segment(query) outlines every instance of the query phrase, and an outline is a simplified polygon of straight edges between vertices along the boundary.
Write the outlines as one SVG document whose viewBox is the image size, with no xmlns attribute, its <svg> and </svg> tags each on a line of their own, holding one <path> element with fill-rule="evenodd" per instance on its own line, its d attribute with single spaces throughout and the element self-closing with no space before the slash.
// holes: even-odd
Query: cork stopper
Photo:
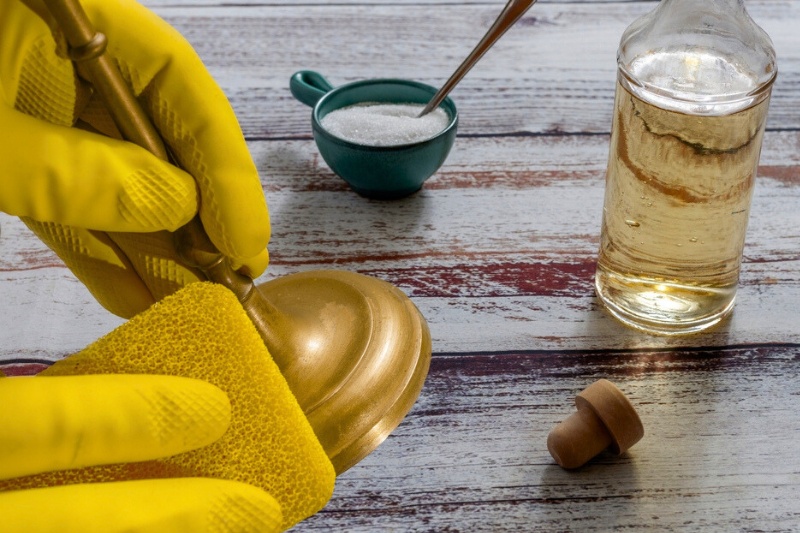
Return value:
<svg viewBox="0 0 800 533">
<path fill-rule="evenodd" d="M 573 469 L 582 466 L 601 452 L 608 449 L 617 454 L 623 453 L 643 437 L 644 431 L 640 418 L 626 396 L 610 381 L 602 379 L 593 383 L 576 396 L 575 402 L 578 410 L 554 428 L 548 436 L 547 443 L 548 449 L 555 460 L 562 468 Z"/>
</svg>

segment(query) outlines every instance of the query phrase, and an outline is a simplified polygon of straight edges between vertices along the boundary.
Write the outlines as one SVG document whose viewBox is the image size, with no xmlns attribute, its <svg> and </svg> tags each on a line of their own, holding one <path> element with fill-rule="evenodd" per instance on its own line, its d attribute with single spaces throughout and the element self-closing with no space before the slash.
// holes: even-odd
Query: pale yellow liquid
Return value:
<svg viewBox="0 0 800 533">
<path fill-rule="evenodd" d="M 760 153 L 769 99 L 735 113 L 721 116 L 688 114 L 659 108 L 639 99 L 618 82 L 616 94 L 596 281 L 597 294 L 611 313 L 628 325 L 654 333 L 677 334 L 699 331 L 719 322 L 732 308 L 735 297 L 755 175 Z"/>
</svg>

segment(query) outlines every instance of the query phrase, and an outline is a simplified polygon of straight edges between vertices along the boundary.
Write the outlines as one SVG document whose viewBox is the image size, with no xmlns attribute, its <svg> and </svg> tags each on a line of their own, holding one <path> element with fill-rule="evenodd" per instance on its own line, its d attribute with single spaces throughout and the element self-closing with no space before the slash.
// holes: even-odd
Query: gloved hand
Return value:
<svg viewBox="0 0 800 533">
<path fill-rule="evenodd" d="M 201 274 L 180 264 L 170 233 L 190 220 L 198 212 L 209 237 L 235 268 L 255 278 L 265 270 L 268 260 L 269 218 L 259 178 L 231 106 L 189 44 L 170 26 L 133 0 L 81 0 L 84 8 L 96 29 L 108 36 L 108 52 L 115 61 L 184 172 L 127 142 L 108 137 L 118 134 L 106 111 L 66 57 L 66 45 L 41 0 L 2 0 L 0 6 L 0 211 L 19 216 L 66 264 L 105 308 L 122 317 L 130 317 L 191 281 L 201 279 Z"/>
<path fill-rule="evenodd" d="M 227 429 L 232 413 L 227 395 L 219 388 L 199 380 L 169 376 L 141 375 L 90 375 L 65 377 L 0 378 L 0 480 L 31 474 L 95 465 L 141 461 L 169 456 L 205 446 L 218 439 Z M 0 493 L 0 529 L 8 533 L 37 532 L 192 532 L 201 531 L 250 532 L 281 531 L 281 508 L 274 498 L 260 489 L 244 483 L 208 478 L 175 478 L 71 485 Z"/>
</svg>

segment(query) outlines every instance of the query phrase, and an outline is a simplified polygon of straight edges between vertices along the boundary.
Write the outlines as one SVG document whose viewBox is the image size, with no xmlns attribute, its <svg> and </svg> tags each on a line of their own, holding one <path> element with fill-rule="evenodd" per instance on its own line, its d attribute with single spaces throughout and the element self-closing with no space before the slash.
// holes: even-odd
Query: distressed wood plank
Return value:
<svg viewBox="0 0 800 533">
<path fill-rule="evenodd" d="M 586 261 L 596 254 L 608 143 L 606 136 L 460 138 L 449 160 L 417 195 L 397 202 L 370 201 L 356 195 L 322 163 L 312 141 L 252 142 L 251 149 L 257 162 L 273 220 L 272 264 L 293 267 L 331 263 L 377 268 L 382 264 L 394 263 L 397 268 L 428 267 L 443 261 L 447 268 L 458 262 L 479 264 L 483 261 L 520 263 L 524 257 Z M 797 257 L 797 216 L 794 200 L 800 193 L 800 134 L 793 132 L 771 132 L 766 135 L 748 233 L 746 262 L 794 261 Z M 9 271 L 15 263 L 30 269 L 57 266 L 59 261 L 18 223 L 4 229 L 0 269 Z"/>
<path fill-rule="evenodd" d="M 430 9 L 436 10 L 445 5 L 452 5 L 453 1 L 447 0 L 295 0 L 193 0 L 189 2 L 178 0 L 141 0 L 141 3 L 152 8 L 167 7 L 185 7 L 187 3 L 193 6 L 214 7 L 228 7 L 255 6 L 259 7 L 268 6 L 331 6 L 354 5 L 364 6 L 385 5 L 399 6 L 404 5 L 416 6 L 423 5 Z M 499 11 L 508 0 L 461 0 L 460 4 L 490 5 Z M 582 3 L 591 2 L 608 3 L 608 0 L 538 0 L 538 4 L 557 3 L 569 3 L 573 2 Z M 618 0 L 622 2 L 636 2 L 641 0 Z M 643 0 L 653 3 L 659 0 Z"/>
<path fill-rule="evenodd" d="M 345 495 L 297 528 L 301 531 L 333 530 L 366 531 L 385 529 L 424 531 L 475 531 L 606 531 L 620 529 L 672 531 L 793 530 L 800 518 L 800 509 L 792 499 L 800 495 L 800 456 L 795 452 L 794 437 L 800 426 L 791 406 L 774 404 L 773 398 L 797 394 L 798 386 L 781 378 L 797 369 L 798 346 L 771 349 L 736 349 L 716 351 L 591 352 L 479 354 L 435 358 L 423 395 L 403 426 L 360 468 L 339 477 L 337 490 Z M 611 377 L 637 405 L 647 436 L 624 456 L 603 455 L 593 465 L 576 472 L 567 472 L 554 465 L 545 447 L 547 432 L 573 410 L 573 395 L 598 377 Z M 786 425 L 778 428 L 770 421 L 786 419 Z"/>
<path fill-rule="evenodd" d="M 747 0 L 748 11 L 774 37 L 781 72 L 775 88 L 748 233 L 738 304 L 731 320 L 713 332 L 681 339 L 644 336 L 621 327 L 598 308 L 592 289 L 614 85 L 614 57 L 620 32 L 633 18 L 655 6 L 653 1 L 540 1 L 459 86 L 454 96 L 461 112 L 461 130 L 453 155 L 418 195 L 398 202 L 372 202 L 354 194 L 324 166 L 310 137 L 310 111 L 288 94 L 288 77 L 299 68 L 320 69 L 336 84 L 374 76 L 408 77 L 439 85 L 463 58 L 497 14 L 504 1 L 368 0 L 272 1 L 148 0 L 148 4 L 188 37 L 232 100 L 259 168 L 273 221 L 272 263 L 263 280 L 310 268 L 344 268 L 388 279 L 408 293 L 429 321 L 434 344 L 432 367 L 422 395 L 408 418 L 373 455 L 340 477 L 331 503 L 296 531 L 602 531 L 651 528 L 667 531 L 795 531 L 800 520 L 800 452 L 795 442 L 800 429 L 800 366 L 800 210 L 800 35 L 795 29 L 800 3 L 792 0 Z M 119 325 L 19 221 L 0 213 L 0 361 L 18 361 L 12 372 L 27 373 L 77 350 Z M 571 412 L 573 395 L 600 376 L 615 380 L 639 407 L 647 437 L 622 458 L 605 454 L 589 467 L 570 474 L 553 465 L 544 445 L 547 431 Z"/>
<path fill-rule="evenodd" d="M 662 345 L 665 341 L 627 332 L 598 311 L 591 288 L 599 229 L 607 139 L 602 136 L 462 138 L 448 163 L 423 191 L 413 197 L 392 203 L 365 200 L 347 189 L 343 183 L 320 164 L 312 141 L 279 141 L 250 143 L 262 174 L 273 220 L 272 263 L 264 280 L 304 269 L 339 268 L 363 272 L 392 282 L 409 294 L 430 320 L 435 351 L 547 348 L 559 349 Z M 795 311 L 800 283 L 800 213 L 796 208 L 800 192 L 799 135 L 793 131 L 768 133 L 749 226 L 738 307 L 731 325 L 719 332 L 685 339 L 687 345 L 796 341 Z M 20 314 L 4 314 L 0 346 L 18 346 L 18 339 L 26 338 L 26 352 L 39 353 L 61 333 L 76 340 L 60 344 L 56 358 L 77 349 L 113 324 L 60 263 L 20 222 L 7 217 L 0 240 L 0 269 L 6 282 L 0 284 L 0 298 L 22 308 L 30 329 L 23 332 L 14 326 Z M 32 331 L 50 331 L 49 322 L 67 325 L 50 336 L 28 335 Z M 95 327 L 84 333 L 76 326 L 88 312 Z"/>
<path fill-rule="evenodd" d="M 436 86 L 442 84 L 478 41 L 498 13 L 498 5 L 447 3 L 432 7 L 414 3 L 407 5 L 269 5 L 217 7 L 155 7 L 156 11 L 179 29 L 196 48 L 231 99 L 248 137 L 267 138 L 310 136 L 310 110 L 294 100 L 288 90 L 288 78 L 298 69 L 315 69 L 326 75 L 334 85 L 371 77 L 395 77 L 415 79 Z M 615 78 L 615 57 L 620 34 L 631 21 L 654 6 L 652 2 L 587 2 L 538 4 L 496 44 L 452 93 L 462 118 L 459 132 L 470 135 L 503 134 L 526 132 L 607 132 L 610 128 Z M 776 104 L 770 115 L 769 128 L 796 128 L 800 121 L 800 41 L 793 22 L 800 19 L 800 3 L 783 1 L 749 1 L 748 8 L 755 19 L 770 33 L 778 51 L 780 73 L 775 89 Z"/>
</svg>

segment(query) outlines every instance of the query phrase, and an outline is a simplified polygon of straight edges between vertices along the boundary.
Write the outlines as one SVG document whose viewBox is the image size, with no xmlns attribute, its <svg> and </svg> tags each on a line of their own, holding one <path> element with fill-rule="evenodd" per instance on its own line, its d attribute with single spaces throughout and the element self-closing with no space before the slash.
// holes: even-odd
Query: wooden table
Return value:
<svg viewBox="0 0 800 533">
<path fill-rule="evenodd" d="M 800 99 L 800 3 L 796 0 L 746 0 L 751 15 L 774 39 L 781 70 L 774 91 L 749 226 L 738 302 L 732 318 L 708 334 L 678 339 L 645 336 L 622 327 L 600 309 L 591 286 L 598 240 L 615 78 L 615 53 L 621 32 L 637 16 L 653 8 L 655 1 L 541 1 L 502 39 L 453 93 L 461 115 L 459 136 L 450 158 L 418 195 L 396 202 L 370 201 L 355 194 L 322 163 L 310 134 L 310 110 L 292 98 L 287 81 L 296 69 L 315 69 L 336 85 L 369 77 L 402 77 L 440 85 L 487 29 L 505 1 L 385 0 L 241 0 L 231 7 L 217 0 L 147 0 L 147 4 L 182 32 L 195 46 L 235 106 L 260 171 L 273 222 L 272 263 L 263 280 L 315 267 L 348 269 L 386 279 L 405 291 L 428 319 L 433 339 L 433 360 L 425 388 L 410 415 L 377 451 L 339 478 L 333 499 L 323 511 L 296 527 L 297 531 L 592 531 L 657 529 L 695 531 L 792 531 L 800 529 Z M 75 352 L 121 323 L 96 304 L 65 267 L 16 220 L 2 214 L 0 218 L 0 358 L 6 362 L 49 362 Z M 603 455 L 580 471 L 568 472 L 556 467 L 544 444 L 550 428 L 574 410 L 573 395 L 601 376 L 616 382 L 639 408 L 646 437 L 624 456 Z"/>
</svg>

